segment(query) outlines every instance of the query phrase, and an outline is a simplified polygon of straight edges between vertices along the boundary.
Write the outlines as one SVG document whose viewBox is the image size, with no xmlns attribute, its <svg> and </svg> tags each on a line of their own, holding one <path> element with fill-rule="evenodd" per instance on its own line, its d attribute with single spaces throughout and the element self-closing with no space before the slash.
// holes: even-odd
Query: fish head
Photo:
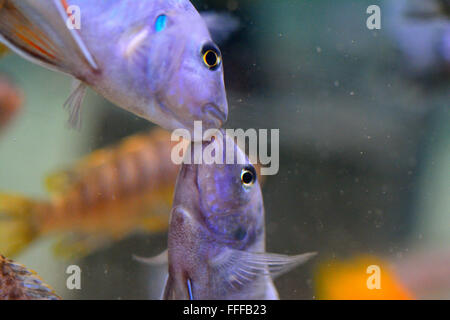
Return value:
<svg viewBox="0 0 450 320">
<path fill-rule="evenodd" d="M 219 48 L 213 41 L 206 25 L 199 13 L 194 10 L 188 10 L 184 7 L 171 9 L 158 15 L 155 19 L 157 25 L 159 19 L 164 19 L 164 30 L 155 33 L 151 40 L 148 76 L 149 82 L 155 97 L 157 106 L 164 115 L 173 120 L 167 125 L 168 129 L 177 129 L 181 128 L 188 129 L 192 134 L 194 126 L 194 121 L 202 121 L 203 128 L 208 129 L 221 127 L 228 117 L 228 106 L 224 81 L 222 58 Z"/>
<path fill-rule="evenodd" d="M 203 164 L 183 164 L 178 178 L 174 205 L 179 204 L 189 211 L 196 222 L 203 225 L 216 243 L 220 243 L 236 249 L 244 250 L 264 238 L 264 210 L 262 194 L 255 168 L 244 153 L 237 145 L 233 139 L 220 130 L 211 142 L 202 142 L 203 155 L 218 152 L 222 155 L 218 159 L 222 159 L 221 163 L 207 164 L 205 160 Z M 195 152 L 194 147 L 195 143 L 191 143 L 191 158 Z"/>
</svg>

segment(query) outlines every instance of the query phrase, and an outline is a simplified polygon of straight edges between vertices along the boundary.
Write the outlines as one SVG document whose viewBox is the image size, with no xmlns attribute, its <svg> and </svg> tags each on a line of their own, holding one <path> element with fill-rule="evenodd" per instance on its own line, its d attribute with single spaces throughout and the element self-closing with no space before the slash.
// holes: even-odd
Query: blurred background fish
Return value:
<svg viewBox="0 0 450 320">
<path fill-rule="evenodd" d="M 20 110 L 23 104 L 23 94 L 22 90 L 12 83 L 10 79 L 5 76 L 0 74 L 0 131 L 4 129 L 7 125 L 17 114 Z"/>
<path fill-rule="evenodd" d="M 450 2 L 447 0 L 430 0 L 426 1 L 416 0 L 397 0 L 387 4 L 388 11 L 386 17 L 390 36 L 392 37 L 394 46 L 400 51 L 404 59 L 401 64 L 402 68 L 410 77 L 421 78 L 428 81 L 436 81 L 443 76 L 450 78 Z"/>
<path fill-rule="evenodd" d="M 359 254 L 346 259 L 323 260 L 316 267 L 314 279 L 314 285 L 317 299 L 334 300 L 397 300 L 428 299 L 432 297 L 440 297 L 445 299 L 447 290 L 450 285 L 450 250 L 424 250 L 395 258 L 384 258 L 368 254 Z"/>
<path fill-rule="evenodd" d="M 408 300 L 413 299 L 413 295 L 406 289 L 387 262 L 377 257 L 367 255 L 363 255 L 347 260 L 334 260 L 323 262 L 318 268 L 314 280 L 317 294 L 316 299 L 333 300 Z M 379 273 L 380 287 L 376 288 L 368 286 L 369 278 L 374 271 L 367 272 L 368 266 L 377 266 Z"/>
<path fill-rule="evenodd" d="M 35 272 L 26 268 L 24 265 L 19 264 L 0 255 L 0 300 L 59 300 L 60 298 Z"/>
<path fill-rule="evenodd" d="M 135 1 L 125 0 L 112 2 L 77 0 L 53 0 L 44 2 L 28 0 L 0 0 L 0 41 L 21 56 L 37 64 L 72 76 L 76 79 L 74 89 L 65 105 L 70 111 L 69 123 L 75 127 L 80 127 L 80 113 L 87 86 L 91 86 L 97 92 L 119 106 L 139 116 L 172 130 L 180 128 L 193 129 L 194 121 L 201 120 L 205 129 L 222 127 L 228 116 L 228 107 L 224 83 L 221 52 L 212 40 L 206 24 L 189 0 L 153 0 Z M 215 20 L 208 19 L 213 25 Z"/>
<path fill-rule="evenodd" d="M 170 160 L 172 148 L 177 142 L 170 142 L 170 133 L 156 128 L 150 132 L 129 137 L 116 146 L 99 150 L 81 160 L 70 169 L 52 174 L 47 179 L 47 186 L 51 196 L 49 201 L 32 200 L 21 196 L 0 193 L 0 252 L 10 256 L 17 253 L 37 237 L 55 233 L 67 232 L 64 240 L 57 247 L 57 253 L 67 256 L 85 254 L 113 240 L 118 240 L 135 231 L 161 232 L 167 229 L 175 181 L 179 168 Z"/>
</svg>

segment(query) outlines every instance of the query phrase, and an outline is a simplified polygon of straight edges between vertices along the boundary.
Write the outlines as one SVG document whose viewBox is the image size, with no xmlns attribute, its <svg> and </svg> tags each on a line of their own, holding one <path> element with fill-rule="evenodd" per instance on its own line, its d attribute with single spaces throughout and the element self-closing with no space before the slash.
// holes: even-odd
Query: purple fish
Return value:
<svg viewBox="0 0 450 320">
<path fill-rule="evenodd" d="M 163 299 L 193 299 L 197 300 L 222 299 L 279 299 L 273 282 L 273 278 L 292 269 L 316 254 L 310 253 L 293 256 L 265 253 L 265 229 L 263 200 L 255 169 L 246 156 L 235 144 L 232 138 L 224 135 L 223 139 L 218 138 L 209 143 L 203 142 L 203 150 L 233 150 L 224 148 L 228 144 L 234 147 L 234 161 L 241 164 L 217 164 L 183 165 L 178 177 L 170 220 L 168 250 L 156 258 L 144 259 L 148 264 L 159 264 L 168 258 L 168 277 L 163 295 Z M 224 162 L 226 155 L 222 151 Z"/>
<path fill-rule="evenodd" d="M 127 0 L 115 1 L 93 0 L 0 0 L 0 41 L 25 58 L 44 67 L 71 75 L 78 83 L 65 105 L 70 109 L 70 123 L 74 126 L 79 126 L 81 104 L 88 85 L 97 92 L 120 107 L 170 130 L 184 128 L 192 131 L 194 120 L 200 120 L 206 128 L 220 128 L 227 118 L 228 108 L 224 83 L 221 52 L 212 40 L 205 21 L 188 0 Z M 208 15 L 208 23 L 215 24 L 213 16 Z"/>
</svg>

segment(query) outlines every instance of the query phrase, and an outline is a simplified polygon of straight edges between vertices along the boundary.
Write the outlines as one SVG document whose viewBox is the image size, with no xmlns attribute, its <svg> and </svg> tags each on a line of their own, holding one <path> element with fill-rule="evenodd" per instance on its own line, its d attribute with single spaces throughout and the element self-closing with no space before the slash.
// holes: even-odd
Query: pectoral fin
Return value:
<svg viewBox="0 0 450 320">
<path fill-rule="evenodd" d="M 168 250 L 165 250 L 160 254 L 154 257 L 146 258 L 141 257 L 134 255 L 133 256 L 134 260 L 138 261 L 145 264 L 152 266 L 162 266 L 168 264 Z"/>
<path fill-rule="evenodd" d="M 261 277 L 267 276 L 273 278 L 281 275 L 306 262 L 317 254 L 315 253 L 308 253 L 292 256 L 278 254 L 249 252 L 231 249 L 228 249 L 211 261 L 210 265 L 222 274 L 228 275 L 228 282 L 231 288 L 235 288 L 244 286 L 256 280 Z"/>
<path fill-rule="evenodd" d="M 68 99 L 65 101 L 64 108 L 68 110 L 70 115 L 69 117 L 68 124 L 69 127 L 75 129 L 80 130 L 81 126 L 81 110 L 83 101 L 86 94 L 87 85 L 82 82 L 78 80 L 74 80 L 74 88 Z"/>
<path fill-rule="evenodd" d="M 189 300 L 194 300 L 193 290 L 193 286 L 192 282 L 190 278 L 186 278 L 185 281 L 177 286 L 173 278 L 169 275 L 168 275 L 165 282 L 165 286 L 162 294 L 161 299 L 166 300 L 178 300 L 182 299 Z M 163 266 L 168 265 L 168 250 L 166 250 L 158 255 L 154 257 L 148 258 L 144 258 L 136 256 L 133 256 L 134 259 L 138 261 L 154 267 Z"/>
</svg>

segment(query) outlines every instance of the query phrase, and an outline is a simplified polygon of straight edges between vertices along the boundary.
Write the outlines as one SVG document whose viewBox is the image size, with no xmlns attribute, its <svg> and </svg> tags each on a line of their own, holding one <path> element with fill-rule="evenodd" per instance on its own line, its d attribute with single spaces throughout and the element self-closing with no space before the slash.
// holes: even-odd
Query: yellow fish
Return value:
<svg viewBox="0 0 450 320">
<path fill-rule="evenodd" d="M 414 299 L 412 295 L 397 278 L 387 263 L 380 259 L 366 254 L 347 261 L 339 261 L 333 260 L 320 265 L 315 275 L 316 290 L 318 299 L 329 300 L 409 300 Z M 379 272 L 379 277 L 377 280 L 375 272 Z"/>
<path fill-rule="evenodd" d="M 57 300 L 61 299 L 53 290 L 51 287 L 44 283 L 42 279 L 33 271 L 28 269 L 24 266 L 6 258 L 0 254 L 0 300 Z"/>
</svg>

